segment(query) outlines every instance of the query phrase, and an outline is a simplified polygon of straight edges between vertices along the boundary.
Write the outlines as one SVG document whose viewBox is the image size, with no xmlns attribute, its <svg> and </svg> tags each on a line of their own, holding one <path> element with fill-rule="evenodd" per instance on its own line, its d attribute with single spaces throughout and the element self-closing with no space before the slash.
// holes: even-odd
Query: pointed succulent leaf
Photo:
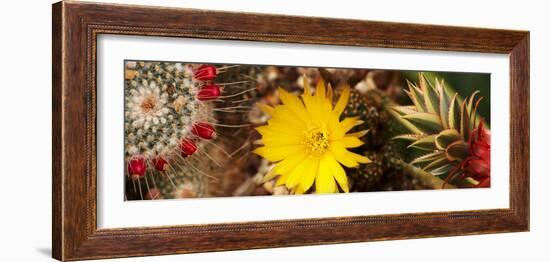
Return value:
<svg viewBox="0 0 550 262">
<path fill-rule="evenodd" d="M 404 115 L 400 115 L 397 111 L 393 109 L 395 107 L 392 107 L 392 109 L 387 111 L 392 115 L 392 116 L 395 121 L 401 126 L 405 128 L 414 134 L 422 134 L 422 131 L 421 131 L 417 128 L 410 122 L 409 121 L 402 118 L 403 116 Z"/>
<path fill-rule="evenodd" d="M 437 149 L 442 150 L 446 149 L 449 145 L 456 141 L 461 139 L 461 137 L 459 133 L 454 129 L 446 129 L 442 131 L 435 137 L 435 144 Z"/>
<path fill-rule="evenodd" d="M 470 116 L 467 109 L 467 100 L 464 100 L 461 107 L 461 111 L 460 116 L 461 116 L 460 121 L 460 133 L 463 138 L 464 141 L 468 141 L 470 132 L 470 123 L 469 125 L 470 120 Z"/>
<path fill-rule="evenodd" d="M 447 92 L 446 88 L 445 81 L 446 80 L 442 79 L 438 81 L 436 81 L 436 88 L 440 95 L 441 93 L 442 95 L 442 93 L 444 89 L 446 93 Z M 448 92 L 447 95 L 449 95 Z"/>
<path fill-rule="evenodd" d="M 395 136 L 391 139 L 400 140 L 404 140 L 412 142 L 416 141 L 424 137 L 426 137 L 426 135 L 420 134 L 404 134 L 402 135 Z"/>
<path fill-rule="evenodd" d="M 440 81 L 436 82 L 436 88 L 438 89 L 439 93 L 439 111 L 442 124 L 444 128 L 449 128 L 449 110 L 451 99 L 444 85 L 444 81 L 438 82 Z"/>
<path fill-rule="evenodd" d="M 393 110 L 388 111 L 391 113 L 394 118 L 400 125 L 404 127 L 412 133 L 422 135 L 423 133 L 422 131 L 417 128 L 414 124 L 409 121 L 405 119 L 396 112 Z"/>
<path fill-rule="evenodd" d="M 417 113 L 416 107 L 412 106 L 395 106 L 391 108 L 393 109 L 392 110 L 399 114 L 401 116 L 414 113 Z"/>
<path fill-rule="evenodd" d="M 472 120 L 475 116 L 476 112 L 475 113 L 474 108 L 476 101 L 476 97 L 479 92 L 479 90 L 477 90 L 465 100 L 468 100 L 467 109 L 467 110 L 469 117 L 469 124 L 468 128 L 471 130 L 473 130 L 474 122 L 473 124 Z"/>
<path fill-rule="evenodd" d="M 447 174 L 452 170 L 453 166 L 452 164 L 448 164 L 432 170 L 431 169 L 430 173 L 435 176 L 439 176 L 442 175 Z"/>
<path fill-rule="evenodd" d="M 449 105 L 448 118 L 448 127 L 451 129 L 460 130 L 460 123 L 459 125 L 460 117 L 460 109 L 457 98 L 457 93 L 455 93 L 452 98 Z"/>
<path fill-rule="evenodd" d="M 435 89 L 431 86 L 429 84 L 427 80 L 424 75 L 424 74 L 421 73 L 419 77 L 419 84 L 421 89 L 422 89 L 424 96 L 424 101 L 427 111 L 427 112 L 432 113 L 439 115 L 439 100 L 438 95 Z"/>
<path fill-rule="evenodd" d="M 468 100 L 468 102 L 467 106 L 468 112 L 470 112 L 471 114 L 474 104 L 475 98 L 479 92 L 479 90 L 477 90 L 473 92 L 466 100 Z"/>
<path fill-rule="evenodd" d="M 479 120 L 477 118 L 477 110 L 481 101 L 485 98 L 483 97 L 481 97 L 476 101 L 471 113 L 470 122 L 470 126 L 471 130 L 475 130 L 478 125 Z"/>
<path fill-rule="evenodd" d="M 429 113 L 415 113 L 413 114 L 406 115 L 401 118 L 408 120 L 411 123 L 417 128 L 421 131 L 426 134 L 432 134 L 439 133 L 443 129 L 441 124 L 440 119 L 437 115 Z"/>
<path fill-rule="evenodd" d="M 467 157 L 468 155 L 468 144 L 465 142 L 460 140 L 451 144 L 446 148 L 445 153 L 446 156 L 449 161 L 460 161 Z"/>
<path fill-rule="evenodd" d="M 413 160 L 410 164 L 414 164 L 413 165 L 417 164 L 421 164 L 426 162 L 430 162 L 438 159 L 442 157 L 445 157 L 445 155 L 443 151 L 435 151 L 437 152 L 430 153 L 419 157 Z"/>
<path fill-rule="evenodd" d="M 423 150 L 427 150 L 431 151 L 435 150 L 435 146 L 434 141 L 436 135 L 430 135 L 425 137 L 424 137 L 417 140 L 408 146 L 410 148 L 415 148 Z"/>
<path fill-rule="evenodd" d="M 425 106 L 423 95 L 422 91 L 413 83 L 407 80 L 407 83 L 409 87 L 409 91 L 407 91 L 407 93 L 419 112 L 426 112 L 427 110 Z"/>
<path fill-rule="evenodd" d="M 443 156 L 427 164 L 423 169 L 429 172 L 430 171 L 440 167 L 444 165 L 449 164 L 449 161 L 445 158 L 447 157 Z"/>
</svg>

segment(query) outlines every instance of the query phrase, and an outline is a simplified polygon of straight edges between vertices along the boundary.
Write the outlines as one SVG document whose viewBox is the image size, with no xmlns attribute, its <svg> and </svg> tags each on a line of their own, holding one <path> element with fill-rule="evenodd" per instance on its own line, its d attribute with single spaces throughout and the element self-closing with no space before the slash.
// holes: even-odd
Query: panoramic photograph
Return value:
<svg viewBox="0 0 550 262">
<path fill-rule="evenodd" d="M 487 188 L 491 185 L 490 160 L 490 75 L 484 73 L 414 71 L 378 69 L 336 68 L 230 64 L 209 64 L 190 62 L 125 60 L 124 65 L 124 110 L 125 200 L 148 200 L 219 197 L 325 194 L 412 190 Z"/>
</svg>

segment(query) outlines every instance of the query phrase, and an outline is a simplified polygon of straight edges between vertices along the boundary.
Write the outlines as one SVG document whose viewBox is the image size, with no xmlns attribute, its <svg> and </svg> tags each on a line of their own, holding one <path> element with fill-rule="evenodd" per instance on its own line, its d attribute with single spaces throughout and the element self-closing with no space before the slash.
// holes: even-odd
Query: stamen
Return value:
<svg viewBox="0 0 550 262">
<path fill-rule="evenodd" d="M 325 152 L 329 146 L 329 138 L 327 130 L 323 125 L 313 125 L 303 132 L 305 133 L 305 137 L 304 144 L 306 145 L 307 149 L 310 153 L 317 154 L 321 154 Z"/>
</svg>

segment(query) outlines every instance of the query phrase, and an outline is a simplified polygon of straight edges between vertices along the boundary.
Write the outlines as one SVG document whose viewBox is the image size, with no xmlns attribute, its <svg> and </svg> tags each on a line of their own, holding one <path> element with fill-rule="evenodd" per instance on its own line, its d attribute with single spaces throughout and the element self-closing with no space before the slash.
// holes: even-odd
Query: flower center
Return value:
<svg viewBox="0 0 550 262">
<path fill-rule="evenodd" d="M 156 100 L 153 96 L 149 96 L 145 98 L 144 98 L 141 104 L 141 108 L 143 112 L 144 113 L 148 113 L 152 111 L 153 111 L 156 106 Z"/>
<path fill-rule="evenodd" d="M 305 132 L 305 138 L 304 143 L 306 146 L 309 153 L 320 154 L 324 153 L 329 146 L 329 138 L 327 130 L 323 127 L 318 125 L 310 126 Z"/>
</svg>

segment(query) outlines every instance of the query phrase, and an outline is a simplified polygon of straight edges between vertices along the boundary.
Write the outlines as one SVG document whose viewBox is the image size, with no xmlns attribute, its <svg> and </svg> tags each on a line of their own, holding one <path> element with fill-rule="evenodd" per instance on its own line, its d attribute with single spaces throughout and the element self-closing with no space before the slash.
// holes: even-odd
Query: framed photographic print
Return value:
<svg viewBox="0 0 550 262">
<path fill-rule="evenodd" d="M 383 240 L 524 231 L 529 230 L 529 32 L 504 30 L 256 14 L 62 1 L 53 5 L 53 257 L 60 260 L 75 260 Z"/>
</svg>

